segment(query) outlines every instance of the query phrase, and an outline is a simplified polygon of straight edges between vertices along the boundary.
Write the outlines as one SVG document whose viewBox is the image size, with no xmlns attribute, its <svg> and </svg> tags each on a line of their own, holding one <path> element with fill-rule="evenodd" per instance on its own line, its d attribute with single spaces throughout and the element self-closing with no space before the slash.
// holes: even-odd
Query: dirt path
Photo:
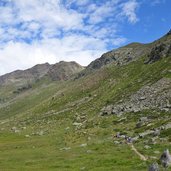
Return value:
<svg viewBox="0 0 171 171">
<path fill-rule="evenodd" d="M 139 156 L 141 160 L 146 161 L 148 159 L 146 157 L 139 152 L 138 151 L 133 144 L 130 144 L 131 149 Z"/>
</svg>

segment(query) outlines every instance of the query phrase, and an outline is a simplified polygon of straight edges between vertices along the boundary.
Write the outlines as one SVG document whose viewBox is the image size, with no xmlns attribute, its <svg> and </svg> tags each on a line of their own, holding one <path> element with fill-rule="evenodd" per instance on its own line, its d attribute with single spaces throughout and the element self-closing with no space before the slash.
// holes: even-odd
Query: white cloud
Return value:
<svg viewBox="0 0 171 171">
<path fill-rule="evenodd" d="M 136 23 L 138 20 L 136 13 L 136 9 L 137 9 L 139 5 L 137 1 L 135 0 L 129 0 L 129 1 L 121 5 L 122 7 L 122 11 L 121 15 L 124 16 L 126 16 L 127 17 L 129 22 L 132 23 Z"/>
<path fill-rule="evenodd" d="M 104 21 L 107 17 L 112 16 L 114 16 L 112 15 L 116 12 L 116 8 L 113 6 L 110 5 L 112 4 L 106 3 L 101 6 L 90 6 L 89 12 L 90 10 L 91 12 L 91 14 L 89 16 L 89 23 L 93 24 L 94 23 L 98 23 Z"/>
<path fill-rule="evenodd" d="M 15 6 L 19 9 L 18 14 L 18 20 L 21 21 L 26 22 L 37 21 L 41 23 L 46 27 L 50 27 L 48 26 L 55 27 L 61 27 L 67 29 L 69 29 L 77 27 L 82 25 L 82 16 L 76 12 L 72 10 L 66 10 L 66 8 L 61 4 L 59 0 L 30 0 L 26 1 L 20 0 L 14 0 Z"/>
<path fill-rule="evenodd" d="M 0 23 L 3 24 L 15 23 L 16 22 L 15 19 L 12 8 L 7 6 L 8 7 L 0 7 L 0 14 L 1 12 L 0 19 Z"/>
<path fill-rule="evenodd" d="M 49 62 L 54 63 L 63 60 L 74 60 L 83 65 L 87 65 L 93 60 L 98 57 L 104 52 L 108 50 L 108 45 L 116 47 L 126 42 L 126 38 L 118 35 L 119 28 L 123 20 L 127 19 L 131 23 L 136 23 L 138 20 L 136 13 L 136 11 L 138 4 L 136 0 L 112 0 L 102 1 L 80 0 L 9 0 L 5 6 L 0 5 L 0 62 L 0 74 L 1 74 L 18 69 L 25 69 L 39 63 Z"/>
<path fill-rule="evenodd" d="M 104 42 L 103 44 L 99 39 L 87 38 L 89 37 L 71 35 L 60 40 L 56 39 L 45 39 L 41 41 L 36 41 L 30 45 L 26 43 L 22 42 L 10 42 L 2 49 L 0 49 L 0 73 L 10 72 L 16 69 L 24 69 L 32 66 L 39 63 L 44 63 L 48 61 L 50 63 L 55 63 L 62 60 L 68 61 L 72 61 L 74 60 L 78 62 L 83 65 L 88 65 L 90 61 L 91 61 L 100 56 L 100 54 L 104 53 L 106 51 Z"/>
</svg>

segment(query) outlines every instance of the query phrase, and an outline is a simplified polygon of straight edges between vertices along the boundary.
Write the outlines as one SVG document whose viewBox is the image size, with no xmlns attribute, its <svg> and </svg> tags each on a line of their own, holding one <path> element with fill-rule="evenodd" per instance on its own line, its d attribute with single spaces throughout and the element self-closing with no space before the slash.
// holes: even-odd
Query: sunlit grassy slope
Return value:
<svg viewBox="0 0 171 171">
<path fill-rule="evenodd" d="M 78 171 L 82 170 L 89 171 L 143 171 L 147 170 L 147 166 L 153 161 L 157 161 L 162 151 L 166 148 L 170 148 L 171 136 L 171 130 L 163 131 L 160 137 L 168 137 L 168 140 L 164 142 L 150 145 L 151 149 L 144 149 L 144 142 L 140 140 L 135 143 L 135 147 L 144 155 L 150 158 L 148 161 L 142 161 L 131 149 L 129 145 L 125 143 L 121 144 L 113 144 L 115 132 L 124 132 L 128 135 L 132 136 L 139 132 L 144 132 L 147 128 L 135 129 L 136 122 L 141 116 L 154 115 L 153 125 L 159 125 L 163 123 L 157 118 L 170 118 L 170 113 L 160 112 L 150 110 L 134 113 L 129 113 L 122 115 L 128 119 L 120 121 L 120 117 L 114 116 L 99 116 L 101 108 L 108 104 L 113 104 L 119 100 L 127 98 L 132 94 L 148 83 L 153 83 L 164 77 L 171 78 L 171 58 L 168 57 L 152 64 L 145 65 L 143 57 L 137 61 L 124 66 L 118 66 L 110 65 L 79 79 L 61 82 L 51 82 L 45 79 L 35 83 L 31 89 L 15 96 L 12 92 L 15 88 L 11 87 L 7 89 L 1 88 L 0 93 L 7 100 L 1 103 L 0 108 L 0 170 L 3 171 L 64 171 Z M 81 120 L 82 126 L 76 128 L 73 124 L 80 122 L 77 120 Z M 171 121 L 171 119 L 166 119 L 165 123 Z M 17 131 L 11 130 L 14 126 Z M 77 118 L 82 116 L 82 120 Z"/>
</svg>

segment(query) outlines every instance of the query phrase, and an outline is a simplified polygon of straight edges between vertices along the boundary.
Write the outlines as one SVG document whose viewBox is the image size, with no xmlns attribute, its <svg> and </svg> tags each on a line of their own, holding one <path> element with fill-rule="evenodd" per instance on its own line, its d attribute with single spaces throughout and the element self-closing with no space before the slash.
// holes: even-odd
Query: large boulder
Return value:
<svg viewBox="0 0 171 171">
<path fill-rule="evenodd" d="M 168 149 L 166 149 L 163 153 L 160 158 L 161 163 L 164 168 L 168 168 L 171 164 L 171 156 Z"/>
</svg>

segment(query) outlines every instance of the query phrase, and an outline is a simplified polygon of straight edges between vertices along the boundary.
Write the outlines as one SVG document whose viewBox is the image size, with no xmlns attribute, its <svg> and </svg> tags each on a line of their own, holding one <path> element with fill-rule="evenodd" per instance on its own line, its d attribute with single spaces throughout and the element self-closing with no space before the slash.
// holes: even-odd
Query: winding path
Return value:
<svg viewBox="0 0 171 171">
<path fill-rule="evenodd" d="M 139 156 L 141 160 L 146 161 L 148 158 L 143 155 L 137 150 L 133 144 L 130 144 L 131 149 Z"/>
</svg>

